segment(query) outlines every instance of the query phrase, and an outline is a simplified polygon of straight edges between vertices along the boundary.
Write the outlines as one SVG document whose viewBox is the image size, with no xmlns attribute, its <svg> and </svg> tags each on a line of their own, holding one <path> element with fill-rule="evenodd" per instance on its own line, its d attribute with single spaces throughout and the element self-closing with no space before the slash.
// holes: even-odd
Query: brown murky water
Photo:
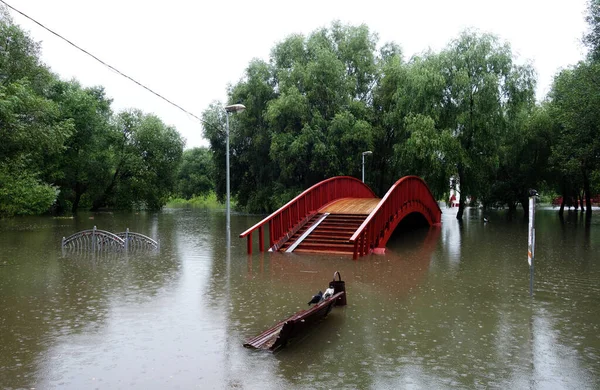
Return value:
<svg viewBox="0 0 600 390">
<path fill-rule="evenodd" d="M 228 389 L 316 389 L 479 388 L 600 389 L 600 213 L 596 211 L 590 226 L 575 215 L 561 223 L 554 210 L 538 210 L 535 297 L 529 298 L 529 272 L 526 260 L 527 224 L 520 219 L 507 221 L 501 213 L 491 214 L 491 223 L 483 224 L 479 211 L 470 210 L 462 226 L 455 221 L 453 209 L 444 209 L 442 228 L 396 236 L 385 256 L 368 256 L 356 262 L 347 257 L 264 253 L 246 256 L 245 242 L 236 236 L 261 218 L 253 216 L 232 215 L 232 248 L 229 256 L 226 247 L 224 213 L 180 209 L 154 214 L 111 214 L 81 215 L 76 219 L 24 218 L 0 221 L 0 389 Z M 275 355 L 243 348 L 244 341 L 305 306 L 316 290 L 323 290 L 336 269 L 340 271 L 348 290 L 348 307 L 334 309 L 330 316 L 305 337 Z M 93 226 L 112 231 L 131 230 L 161 239 L 161 253 L 107 254 L 61 253 L 60 238 Z"/>
</svg>

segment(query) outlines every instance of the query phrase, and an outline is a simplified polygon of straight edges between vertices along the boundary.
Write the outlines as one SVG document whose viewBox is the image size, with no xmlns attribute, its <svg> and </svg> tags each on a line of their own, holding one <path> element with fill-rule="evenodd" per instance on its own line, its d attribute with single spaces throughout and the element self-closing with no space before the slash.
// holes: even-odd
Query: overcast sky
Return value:
<svg viewBox="0 0 600 390">
<path fill-rule="evenodd" d="M 391 40 L 401 45 L 406 58 L 429 49 L 439 50 L 466 28 L 474 28 L 484 32 L 490 32 L 509 42 L 520 61 L 531 61 L 538 74 L 538 99 L 543 98 L 548 91 L 554 75 L 559 69 L 574 64 L 586 53 L 580 42 L 586 27 L 584 19 L 587 1 L 583 0 L 505 0 L 501 2 L 482 0 L 345 1 L 311 0 L 296 2 L 259 0 L 251 1 L 203 1 L 105 0 L 101 1 L 77 0 L 5 0 L 11 5 L 115 67 L 198 116 L 215 100 L 225 101 L 227 84 L 238 82 L 252 57 L 268 60 L 271 48 L 290 34 L 297 33 L 308 34 L 320 27 L 327 27 L 335 20 L 354 25 L 365 24 L 380 37 L 380 45 Z M 165 123 L 175 126 L 187 141 L 187 147 L 207 145 L 201 123 L 97 62 L 17 13 L 11 11 L 14 21 L 28 31 L 36 41 L 42 41 L 42 60 L 64 79 L 76 78 L 85 86 L 102 85 L 113 100 L 113 109 L 136 108 L 158 115 Z"/>
</svg>

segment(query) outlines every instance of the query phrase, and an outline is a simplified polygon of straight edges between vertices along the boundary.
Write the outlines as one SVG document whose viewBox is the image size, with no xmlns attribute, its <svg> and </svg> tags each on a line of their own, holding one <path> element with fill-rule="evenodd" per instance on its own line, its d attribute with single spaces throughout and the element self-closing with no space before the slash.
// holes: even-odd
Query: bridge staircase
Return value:
<svg viewBox="0 0 600 390">
<path fill-rule="evenodd" d="M 272 214 L 240 234 L 240 238 L 247 238 L 247 253 L 252 255 L 253 239 L 253 232 L 258 233 L 259 251 L 264 252 L 268 243 L 268 251 L 346 253 L 351 253 L 354 259 L 372 253 L 384 253 L 386 244 L 399 223 L 407 216 L 414 213 L 420 214 L 430 226 L 439 225 L 441 218 L 441 210 L 426 184 L 421 178 L 414 176 L 405 176 L 392 185 L 383 198 L 379 199 L 371 189 L 358 179 L 347 176 L 338 176 L 319 182 L 303 192 Z"/>
<path fill-rule="evenodd" d="M 301 228 L 280 247 L 278 251 L 287 252 L 334 253 L 339 254 L 352 254 L 354 250 L 354 243 L 349 241 L 351 237 L 369 215 L 352 214 L 317 213 Z"/>
</svg>

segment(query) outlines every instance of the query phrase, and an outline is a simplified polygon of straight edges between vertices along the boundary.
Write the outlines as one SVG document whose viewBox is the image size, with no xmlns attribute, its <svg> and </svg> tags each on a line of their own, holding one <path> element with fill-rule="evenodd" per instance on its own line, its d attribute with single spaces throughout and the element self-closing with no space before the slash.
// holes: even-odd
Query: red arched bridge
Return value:
<svg viewBox="0 0 600 390">
<path fill-rule="evenodd" d="M 346 175 L 325 180 L 312 186 L 272 214 L 241 234 L 240 238 L 246 237 L 248 253 L 252 254 L 252 233 L 258 229 L 259 248 L 262 253 L 265 249 L 264 242 L 265 228 L 268 224 L 269 251 L 343 253 L 352 253 L 354 259 L 372 252 L 383 253 L 387 242 L 398 225 L 406 217 L 415 213 L 421 215 L 430 226 L 439 224 L 441 219 L 441 210 L 426 184 L 421 178 L 414 176 L 407 176 L 400 179 L 394 184 L 383 198 L 378 198 L 370 188 L 358 179 Z"/>
</svg>

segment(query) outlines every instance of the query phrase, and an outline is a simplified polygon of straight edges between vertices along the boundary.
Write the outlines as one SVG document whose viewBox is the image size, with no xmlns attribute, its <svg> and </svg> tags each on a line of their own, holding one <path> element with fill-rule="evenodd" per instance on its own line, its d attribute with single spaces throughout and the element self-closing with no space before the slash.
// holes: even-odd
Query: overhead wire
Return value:
<svg viewBox="0 0 600 390">
<path fill-rule="evenodd" d="M 206 122 L 198 116 L 185 109 L 179 105 L 160 94 L 112 66 L 66 38 L 19 10 L 15 8 L 3 0 L 0 1 L 2 3 L 12 10 L 20 14 L 54 35 L 63 40 L 80 51 L 91 57 L 100 63 L 143 88 L 187 114 L 199 120 L 202 124 L 212 126 L 212 125 Z"/>
</svg>

